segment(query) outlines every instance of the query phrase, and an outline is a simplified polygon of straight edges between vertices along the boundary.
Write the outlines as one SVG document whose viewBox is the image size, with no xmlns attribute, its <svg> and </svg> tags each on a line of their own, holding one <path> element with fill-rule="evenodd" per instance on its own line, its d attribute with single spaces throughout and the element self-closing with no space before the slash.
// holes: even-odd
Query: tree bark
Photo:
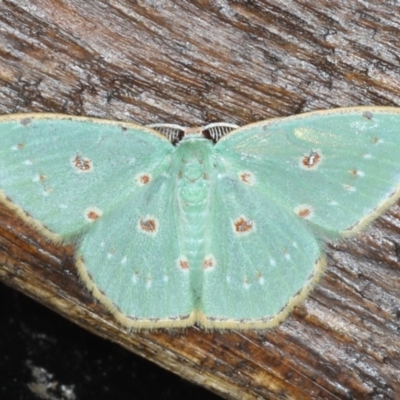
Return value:
<svg viewBox="0 0 400 400">
<path fill-rule="evenodd" d="M 358 105 L 400 105 L 400 2 L 304 0 L 243 2 L 220 0 L 171 1 L 85 0 L 0 0 L 0 113 L 31 112 L 53 112 L 145 123 L 166 122 L 192 126 L 218 121 L 245 124 L 277 116 L 286 116 L 311 110 Z M 238 332 L 205 331 L 196 327 L 175 331 L 128 332 L 119 326 L 110 314 L 80 283 L 73 260 L 73 249 L 49 243 L 4 206 L 0 207 L 0 277 L 3 282 L 44 304 L 77 324 L 225 397 L 232 399 L 281 398 L 300 399 L 396 398 L 400 392 L 399 336 L 400 284 L 400 206 L 394 205 L 368 229 L 354 239 L 327 245 L 328 266 L 323 279 L 305 301 L 278 327 L 271 330 Z"/>
</svg>

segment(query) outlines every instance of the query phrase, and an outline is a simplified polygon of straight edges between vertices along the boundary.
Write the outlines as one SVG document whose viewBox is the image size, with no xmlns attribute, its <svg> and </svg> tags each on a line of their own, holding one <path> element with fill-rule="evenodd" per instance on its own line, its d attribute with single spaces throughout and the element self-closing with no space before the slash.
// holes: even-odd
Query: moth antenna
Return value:
<svg viewBox="0 0 400 400">
<path fill-rule="evenodd" d="M 216 122 L 218 123 L 211 123 L 203 127 L 202 128 L 203 133 L 207 138 L 208 134 L 216 143 L 222 137 L 236 129 L 240 127 L 239 126 L 235 124 L 220 122 Z"/>
<path fill-rule="evenodd" d="M 180 141 L 185 134 L 192 131 L 196 131 L 196 128 L 189 128 L 179 125 L 175 124 L 159 123 L 154 124 L 150 124 L 146 126 L 155 130 L 167 138 L 170 142 L 174 144 Z M 199 129 L 203 134 L 206 138 L 211 138 L 215 143 L 222 137 L 231 132 L 239 127 L 239 126 L 235 124 L 220 122 L 215 123 L 211 123 L 199 128 Z"/>
<path fill-rule="evenodd" d="M 186 127 L 175 124 L 161 123 L 158 123 L 154 124 L 150 124 L 146 125 L 146 126 L 155 130 L 159 133 L 166 137 L 171 143 L 175 143 L 179 142 L 184 135 L 185 131 L 187 128 Z"/>
</svg>

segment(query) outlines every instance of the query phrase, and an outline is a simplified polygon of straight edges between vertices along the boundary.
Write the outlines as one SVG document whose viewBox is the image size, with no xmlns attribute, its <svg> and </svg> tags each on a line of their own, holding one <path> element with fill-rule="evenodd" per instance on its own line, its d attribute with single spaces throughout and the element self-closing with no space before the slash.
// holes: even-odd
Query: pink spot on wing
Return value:
<svg viewBox="0 0 400 400">
<path fill-rule="evenodd" d="M 322 160 L 322 153 L 318 150 L 312 150 L 308 155 L 304 155 L 301 159 L 300 164 L 301 168 L 309 170 L 316 169 L 317 169 Z"/>
<path fill-rule="evenodd" d="M 150 178 L 149 175 L 144 175 L 142 176 L 141 176 L 140 180 L 143 185 L 144 183 L 144 185 L 150 182 Z"/>
<path fill-rule="evenodd" d="M 158 220 L 155 218 L 151 216 L 146 216 L 148 217 L 143 217 L 139 219 L 138 226 L 139 229 L 143 232 L 152 236 L 153 236 L 157 233 L 158 229 Z"/>
<path fill-rule="evenodd" d="M 97 220 L 102 216 L 103 212 L 99 208 L 95 207 L 90 207 L 85 210 L 85 219 L 89 222 L 93 222 Z"/>
<path fill-rule="evenodd" d="M 150 219 L 146 220 L 141 220 L 140 223 L 142 230 L 149 232 L 154 232 L 156 229 L 156 224 L 154 220 Z"/>
<path fill-rule="evenodd" d="M 311 218 L 313 214 L 313 208 L 309 205 L 303 204 L 298 206 L 297 206 L 294 211 L 300 218 L 307 219 Z"/>
<path fill-rule="evenodd" d="M 181 257 L 178 261 L 178 262 L 180 269 L 185 270 L 183 271 L 189 270 L 190 266 L 188 260 L 187 261 L 186 257 Z"/>
<path fill-rule="evenodd" d="M 203 263 L 203 269 L 205 270 L 209 270 L 215 267 L 216 263 L 215 259 L 212 255 L 208 255 L 210 256 L 205 257 Z"/>
<path fill-rule="evenodd" d="M 245 171 L 239 173 L 239 177 L 241 181 L 249 185 L 253 185 L 254 183 L 254 176 L 251 172 Z"/>
<path fill-rule="evenodd" d="M 240 235 L 241 234 L 247 234 L 251 232 L 254 228 L 254 221 L 249 220 L 242 216 L 241 216 L 233 222 L 234 231 Z"/>
<path fill-rule="evenodd" d="M 152 177 L 150 174 L 146 173 L 141 173 L 136 176 L 136 182 L 140 185 L 138 186 L 143 186 L 148 184 L 151 181 Z"/>
<path fill-rule="evenodd" d="M 75 157 L 71 160 L 71 162 L 74 168 L 80 173 L 84 173 L 91 172 L 93 169 L 93 164 L 91 160 L 82 156 L 81 154 L 77 153 Z"/>
</svg>

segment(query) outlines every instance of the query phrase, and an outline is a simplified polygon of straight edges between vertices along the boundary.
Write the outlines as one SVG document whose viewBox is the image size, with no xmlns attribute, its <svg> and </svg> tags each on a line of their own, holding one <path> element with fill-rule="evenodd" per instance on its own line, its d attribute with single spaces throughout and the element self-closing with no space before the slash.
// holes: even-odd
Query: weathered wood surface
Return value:
<svg viewBox="0 0 400 400">
<path fill-rule="evenodd" d="M 276 116 L 284 116 L 317 109 L 357 105 L 400 105 L 400 2 L 304 0 L 239 2 L 220 0 L 171 1 L 85 0 L 0 0 L 0 113 L 29 112 L 57 112 L 145 123 L 168 122 L 190 125 L 221 121 L 244 124 Z M 16 218 L 10 210 L 0 208 L 0 277 L 3 282 L 25 293 L 85 328 L 111 340 L 227 398 L 238 399 L 266 398 L 315 399 L 396 399 L 400 392 L 400 206 L 394 206 L 361 236 L 327 248 L 329 263 L 323 280 L 304 303 L 278 328 L 264 332 L 205 332 L 196 328 L 171 332 L 164 331 L 128 333 L 121 329 L 103 307 L 95 301 L 79 282 L 72 260 L 72 249 L 52 246 Z"/>
</svg>

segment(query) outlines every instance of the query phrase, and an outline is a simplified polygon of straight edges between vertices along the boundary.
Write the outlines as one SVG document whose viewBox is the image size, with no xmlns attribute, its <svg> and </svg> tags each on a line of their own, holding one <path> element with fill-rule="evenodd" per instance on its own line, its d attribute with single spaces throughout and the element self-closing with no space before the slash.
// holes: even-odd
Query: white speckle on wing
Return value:
<svg viewBox="0 0 400 400">
<path fill-rule="evenodd" d="M 352 176 L 357 177 L 364 177 L 365 175 L 366 174 L 362 171 L 355 169 L 348 171 Z"/>
<path fill-rule="evenodd" d="M 152 284 L 152 280 L 151 276 L 149 276 L 146 281 L 146 289 L 149 289 L 150 288 Z"/>
<path fill-rule="evenodd" d="M 343 185 L 343 186 L 345 190 L 349 191 L 350 192 L 355 192 L 356 190 L 357 189 L 353 186 L 346 184 Z"/>
<path fill-rule="evenodd" d="M 40 182 L 41 178 L 40 180 L 40 175 L 35 175 L 32 180 L 32 181 L 36 183 L 36 182 Z"/>
</svg>

